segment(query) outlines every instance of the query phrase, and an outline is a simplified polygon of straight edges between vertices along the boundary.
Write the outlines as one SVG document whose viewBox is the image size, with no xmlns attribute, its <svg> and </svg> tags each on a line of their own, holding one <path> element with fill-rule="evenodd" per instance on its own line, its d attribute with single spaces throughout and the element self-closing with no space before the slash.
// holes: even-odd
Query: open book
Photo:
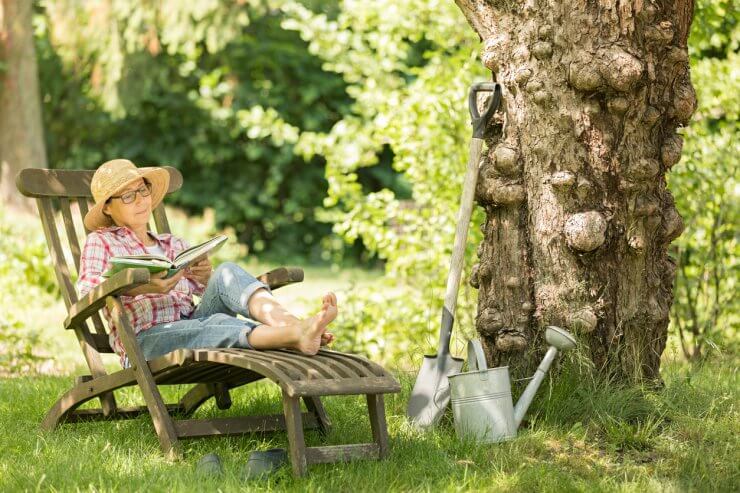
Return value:
<svg viewBox="0 0 740 493">
<path fill-rule="evenodd" d="M 181 270 L 199 261 L 204 257 L 214 252 L 227 240 L 227 236 L 223 235 L 219 235 L 211 239 L 182 251 L 172 261 L 162 255 L 153 254 L 117 256 L 111 258 L 111 267 L 101 275 L 104 277 L 108 277 L 126 268 L 146 268 L 153 273 L 159 272 L 167 270 L 166 278 L 171 277 Z"/>
</svg>

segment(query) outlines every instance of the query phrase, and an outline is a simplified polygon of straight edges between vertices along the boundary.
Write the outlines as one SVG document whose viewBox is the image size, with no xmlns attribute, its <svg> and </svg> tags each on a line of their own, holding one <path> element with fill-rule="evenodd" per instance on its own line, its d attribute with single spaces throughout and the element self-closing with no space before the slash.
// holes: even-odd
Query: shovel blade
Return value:
<svg viewBox="0 0 740 493">
<path fill-rule="evenodd" d="M 453 374 L 460 373 L 464 360 L 460 358 L 454 358 L 448 354 L 442 355 L 425 356 L 410 397 L 407 411 L 407 415 L 412 423 L 419 428 L 426 428 L 436 423 L 444 413 L 450 399 L 449 383 L 448 376 Z"/>
</svg>

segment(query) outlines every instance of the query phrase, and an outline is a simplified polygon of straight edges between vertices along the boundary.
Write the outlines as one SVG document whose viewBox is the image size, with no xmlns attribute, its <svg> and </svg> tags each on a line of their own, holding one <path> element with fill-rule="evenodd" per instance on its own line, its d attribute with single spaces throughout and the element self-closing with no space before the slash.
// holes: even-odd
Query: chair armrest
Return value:
<svg viewBox="0 0 740 493">
<path fill-rule="evenodd" d="M 79 325 L 90 316 L 95 313 L 105 305 L 107 296 L 114 296 L 120 293 L 144 284 L 148 283 L 150 279 L 150 274 L 147 269 L 139 268 L 134 269 L 125 269 L 115 274 L 94 288 L 69 308 L 67 317 L 64 323 L 65 329 L 73 328 Z"/>
<path fill-rule="evenodd" d="M 257 279 L 268 285 L 273 290 L 284 286 L 290 284 L 303 281 L 304 279 L 304 273 L 301 268 L 291 267 L 279 267 L 257 277 Z"/>
</svg>

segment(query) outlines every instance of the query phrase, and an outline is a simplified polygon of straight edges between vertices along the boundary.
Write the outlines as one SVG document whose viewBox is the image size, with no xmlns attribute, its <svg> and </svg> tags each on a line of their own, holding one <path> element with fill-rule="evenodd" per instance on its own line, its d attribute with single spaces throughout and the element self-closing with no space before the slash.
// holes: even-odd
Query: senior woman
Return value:
<svg viewBox="0 0 740 493">
<path fill-rule="evenodd" d="M 334 337 L 326 328 L 337 316 L 336 296 L 330 292 L 323 296 L 321 310 L 309 319 L 298 319 L 272 297 L 269 287 L 233 263 L 223 262 L 214 271 L 210 259 L 206 258 L 168 279 L 164 278 L 165 272 L 152 274 L 150 282 L 123 293 L 120 299 L 147 360 L 180 348 L 207 348 L 211 347 L 265 349 L 289 348 L 311 355 L 316 354 L 320 346 L 330 343 Z M 90 231 L 81 254 L 80 273 L 77 283 L 78 291 L 82 297 L 105 279 L 101 276 L 110 266 L 110 260 L 113 256 L 158 253 L 172 259 L 189 245 L 185 240 L 170 234 L 156 234 L 146 229 L 153 210 L 162 200 L 169 186 L 169 173 L 161 167 L 137 168 L 130 160 L 117 159 L 101 164 L 92 178 L 91 189 L 95 203 L 83 220 Z M 129 363 L 110 313 L 104 309 L 109 323 L 111 345 L 120 358 L 123 366 L 128 367 Z M 202 297 L 198 304 L 194 304 L 193 295 Z M 237 313 L 246 318 L 236 318 Z"/>
</svg>

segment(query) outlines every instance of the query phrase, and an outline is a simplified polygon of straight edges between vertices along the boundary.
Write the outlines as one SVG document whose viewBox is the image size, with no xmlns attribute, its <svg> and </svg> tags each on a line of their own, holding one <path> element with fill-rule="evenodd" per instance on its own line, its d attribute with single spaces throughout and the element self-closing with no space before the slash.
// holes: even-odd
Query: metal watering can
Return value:
<svg viewBox="0 0 740 493">
<path fill-rule="evenodd" d="M 504 441 L 515 437 L 519 426 L 532 400 L 559 350 L 568 350 L 575 347 L 576 341 L 570 333 L 558 327 L 550 326 L 546 329 L 545 338 L 550 347 L 515 407 L 512 400 L 509 371 L 507 366 L 488 369 L 480 340 L 470 340 L 468 344 L 468 361 L 469 371 L 449 376 L 452 408 L 456 432 L 459 437 L 474 435 L 477 441 L 488 443 Z"/>
</svg>

